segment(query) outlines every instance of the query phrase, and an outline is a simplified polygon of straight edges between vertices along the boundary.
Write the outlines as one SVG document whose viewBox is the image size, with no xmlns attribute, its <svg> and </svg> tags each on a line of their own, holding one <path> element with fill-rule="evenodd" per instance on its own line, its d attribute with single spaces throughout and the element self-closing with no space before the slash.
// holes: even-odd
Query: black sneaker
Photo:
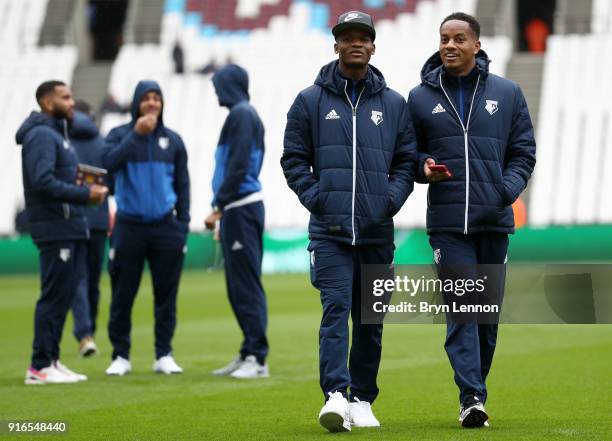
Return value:
<svg viewBox="0 0 612 441">
<path fill-rule="evenodd" d="M 484 406 L 477 396 L 469 396 L 461 406 L 459 420 L 464 428 L 476 428 L 485 426 L 489 426 L 487 425 L 488 416 L 484 407 Z"/>
</svg>

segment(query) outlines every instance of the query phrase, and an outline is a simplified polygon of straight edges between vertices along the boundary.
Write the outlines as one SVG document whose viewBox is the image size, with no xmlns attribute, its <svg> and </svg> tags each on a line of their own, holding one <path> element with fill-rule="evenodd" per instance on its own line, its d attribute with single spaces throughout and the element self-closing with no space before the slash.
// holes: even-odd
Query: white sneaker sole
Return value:
<svg viewBox="0 0 612 441">
<path fill-rule="evenodd" d="M 351 431 L 351 424 L 349 420 L 345 420 L 343 416 L 337 413 L 333 412 L 326 413 L 319 414 L 319 421 L 322 426 L 331 432 L 346 432 Z"/>
<path fill-rule="evenodd" d="M 236 375 L 236 372 L 233 373 L 229 375 L 229 376 L 236 379 L 252 379 L 269 378 L 269 373 L 264 373 L 253 375 Z"/>
<path fill-rule="evenodd" d="M 124 376 L 132 371 L 129 370 L 128 371 L 122 372 L 110 372 L 106 371 L 105 374 L 108 376 Z"/>
<path fill-rule="evenodd" d="M 35 378 L 26 378 L 25 380 L 25 384 L 28 385 L 41 385 L 48 384 L 43 381 Z"/>
<path fill-rule="evenodd" d="M 37 385 L 58 384 L 73 384 L 78 382 L 78 380 L 72 380 L 60 381 L 50 382 L 41 380 L 36 378 L 30 377 L 31 378 L 26 378 L 24 382 L 25 385 Z"/>
<path fill-rule="evenodd" d="M 379 422 L 373 423 L 362 424 L 351 422 L 352 427 L 367 428 L 376 428 L 380 427 L 380 423 Z"/>
<path fill-rule="evenodd" d="M 154 372 L 159 374 L 172 375 L 181 374 L 184 372 L 182 371 L 166 371 L 159 369 L 154 369 Z"/>
</svg>

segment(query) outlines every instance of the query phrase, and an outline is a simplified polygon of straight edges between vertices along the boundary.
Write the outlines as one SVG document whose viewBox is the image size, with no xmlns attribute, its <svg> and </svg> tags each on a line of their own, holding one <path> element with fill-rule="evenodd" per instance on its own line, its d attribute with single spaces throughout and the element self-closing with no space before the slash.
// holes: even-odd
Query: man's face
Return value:
<svg viewBox="0 0 612 441">
<path fill-rule="evenodd" d="M 360 68 L 366 66 L 375 51 L 375 46 L 370 34 L 360 29 L 348 29 L 337 37 L 334 47 L 335 53 L 339 54 L 339 58 L 343 65 L 353 68 Z"/>
<path fill-rule="evenodd" d="M 74 102 L 71 91 L 67 86 L 56 86 L 53 93 L 49 94 L 43 101 L 44 106 L 49 113 L 55 118 L 61 119 L 64 118 L 71 120 L 74 114 Z"/>
<path fill-rule="evenodd" d="M 475 56 L 480 49 L 480 42 L 476 37 L 476 35 L 467 22 L 460 20 L 450 20 L 443 24 L 440 30 L 440 37 L 439 52 L 445 67 L 449 72 L 460 75 L 467 75 L 471 70 L 475 63 Z"/>
<path fill-rule="evenodd" d="M 143 97 L 140 102 L 139 107 L 139 116 L 143 116 L 149 114 L 153 114 L 157 119 L 160 116 L 162 108 L 162 101 L 161 97 L 157 92 L 153 91 L 148 91 Z"/>
</svg>

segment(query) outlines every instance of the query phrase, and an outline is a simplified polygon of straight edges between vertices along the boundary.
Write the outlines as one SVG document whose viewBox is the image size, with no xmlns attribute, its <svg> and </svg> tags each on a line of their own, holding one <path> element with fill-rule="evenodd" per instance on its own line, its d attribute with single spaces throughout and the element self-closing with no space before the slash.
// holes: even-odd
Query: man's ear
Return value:
<svg viewBox="0 0 612 441">
<path fill-rule="evenodd" d="M 480 51 L 481 47 L 481 43 L 480 40 L 477 40 L 475 44 L 475 50 L 474 54 L 476 54 Z"/>
<path fill-rule="evenodd" d="M 372 43 L 372 55 L 376 54 L 375 53 L 376 47 L 374 43 Z"/>
<path fill-rule="evenodd" d="M 335 54 L 338 54 L 338 44 L 336 43 L 334 43 L 334 50 Z"/>
<path fill-rule="evenodd" d="M 46 111 L 52 111 L 53 109 L 53 94 L 48 94 L 42 98 L 39 104 L 41 108 L 41 110 Z"/>
</svg>

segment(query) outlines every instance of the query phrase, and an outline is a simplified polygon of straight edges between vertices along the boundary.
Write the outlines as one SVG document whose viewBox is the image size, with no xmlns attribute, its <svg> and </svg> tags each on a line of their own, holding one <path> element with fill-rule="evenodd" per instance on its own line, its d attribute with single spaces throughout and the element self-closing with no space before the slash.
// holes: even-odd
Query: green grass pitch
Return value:
<svg viewBox="0 0 612 441">
<path fill-rule="evenodd" d="M 69 435 L 56 436 L 17 436 L 13 439 L 112 440 L 328 440 L 333 438 L 377 440 L 612 440 L 612 326 L 502 325 L 496 354 L 488 384 L 490 392 L 487 408 L 491 416 L 491 429 L 461 430 L 458 421 L 457 391 L 443 347 L 444 327 L 440 325 L 386 325 L 379 381 L 381 392 L 373 408 L 382 425 L 380 429 L 355 429 L 350 433 L 331 435 L 318 425 L 317 416 L 323 400 L 318 384 L 318 325 L 320 318 L 319 298 L 306 275 L 276 275 L 263 278 L 269 301 L 270 380 L 246 381 L 212 377 L 209 371 L 226 363 L 236 355 L 241 337 L 228 303 L 222 273 L 185 272 L 180 289 L 178 326 L 174 341 L 174 354 L 186 373 L 170 377 L 153 373 L 152 302 L 149 278 L 146 274 L 134 310 L 131 357 L 134 371 L 124 378 L 107 378 L 103 373 L 109 362 L 110 348 L 106 331 L 109 301 L 108 278 L 104 278 L 98 341 L 103 355 L 89 360 L 77 357 L 77 345 L 71 334 L 72 319 L 67 321 L 62 347 L 62 361 L 70 367 L 89 376 L 88 382 L 70 385 L 24 386 L 23 377 L 29 361 L 33 324 L 33 309 L 38 293 L 38 279 L 34 276 L 0 277 L 0 420 L 64 420 L 69 422 Z M 0 440 L 13 438 L 2 434 Z"/>
</svg>

